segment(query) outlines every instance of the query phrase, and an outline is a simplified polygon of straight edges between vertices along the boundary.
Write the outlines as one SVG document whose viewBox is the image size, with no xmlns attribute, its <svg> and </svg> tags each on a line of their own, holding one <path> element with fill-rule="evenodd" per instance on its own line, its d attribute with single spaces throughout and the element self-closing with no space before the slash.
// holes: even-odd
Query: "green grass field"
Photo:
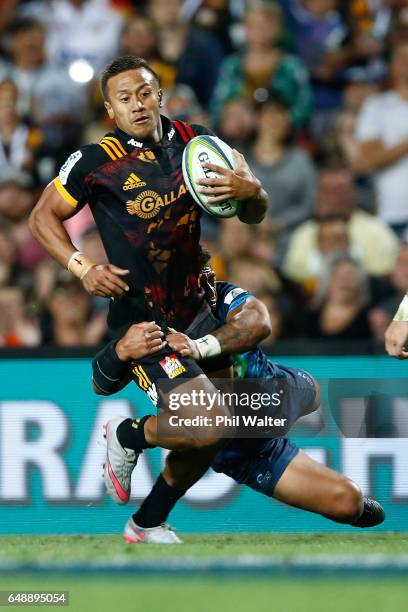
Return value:
<svg viewBox="0 0 408 612">
<path fill-rule="evenodd" d="M 289 559 L 295 555 L 338 554 L 360 555 L 387 554 L 391 555 L 408 554 L 408 533 L 367 532 L 357 532 L 353 534 L 327 533 L 317 534 L 276 534 L 266 533 L 215 535 L 182 535 L 185 544 L 178 546 L 169 546 L 127 545 L 120 536 L 103 535 L 83 536 L 2 536 L 0 540 L 0 560 L 33 561 L 40 559 L 49 561 L 58 560 L 84 561 L 94 559 L 109 559 L 113 557 L 122 557 L 138 559 L 156 559 L 194 557 L 220 557 L 235 558 L 239 555 L 259 555 L 266 556 L 277 555 Z"/>
<path fill-rule="evenodd" d="M 5 573 L 0 571 L 0 590 L 67 590 L 70 594 L 69 610 L 77 612 L 140 612 L 262 612 L 268 610 L 290 612 L 405 612 L 408 608 L 408 576 L 362 576 L 357 572 L 345 575 L 317 573 L 310 576 L 257 576 L 252 572 L 235 576 L 220 574 L 150 576 L 136 571 L 125 575 L 105 571 L 89 574 Z M 408 534 L 357 532 L 353 534 L 246 534 L 186 536 L 183 546 L 168 546 L 126 545 L 120 538 L 112 536 L 5 536 L 0 539 L 0 563 L 4 566 L 13 562 L 42 562 L 50 566 L 59 562 L 76 562 L 85 565 L 98 562 L 123 561 L 157 562 L 166 565 L 174 559 L 183 560 L 192 565 L 198 560 L 208 559 L 232 561 L 249 555 L 262 559 L 279 556 L 284 564 L 302 556 L 315 557 L 326 554 L 334 559 L 340 555 L 357 556 L 373 559 L 375 555 L 384 555 L 393 560 L 408 554 Z"/>
<path fill-rule="evenodd" d="M 219 612 L 264 612 L 268 611 L 289 612 L 407 612 L 408 588 L 403 579 L 361 580 L 357 577 L 346 580 L 262 579 L 258 580 L 229 578 L 209 579 L 184 579 L 180 577 L 161 579 L 116 578 L 111 580 L 104 578 L 48 578 L 27 576 L 0 578 L 0 590 L 69 590 L 69 608 L 54 606 L 46 609 L 82 612 Z"/>
</svg>

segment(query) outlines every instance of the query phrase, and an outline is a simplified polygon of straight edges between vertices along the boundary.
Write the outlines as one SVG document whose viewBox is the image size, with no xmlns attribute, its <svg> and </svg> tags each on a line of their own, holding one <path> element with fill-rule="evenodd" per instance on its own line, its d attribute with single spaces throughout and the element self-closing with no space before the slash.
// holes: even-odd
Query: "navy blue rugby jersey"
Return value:
<svg viewBox="0 0 408 612">
<path fill-rule="evenodd" d="M 274 364 L 270 362 L 265 354 L 259 347 L 255 347 L 248 351 L 235 355 L 233 359 L 235 372 L 238 376 L 243 378 L 260 379 L 269 378 L 275 376 L 275 368 Z M 226 322 L 228 314 L 237 308 L 249 299 L 253 297 L 251 293 L 231 283 L 224 281 L 216 281 L 217 299 L 217 305 L 213 314 L 222 325 Z"/>
</svg>

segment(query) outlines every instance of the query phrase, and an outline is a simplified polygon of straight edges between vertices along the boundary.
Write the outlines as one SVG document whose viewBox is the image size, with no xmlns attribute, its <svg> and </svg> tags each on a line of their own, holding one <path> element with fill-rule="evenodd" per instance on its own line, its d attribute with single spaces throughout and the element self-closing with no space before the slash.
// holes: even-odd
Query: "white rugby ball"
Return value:
<svg viewBox="0 0 408 612">
<path fill-rule="evenodd" d="M 213 163 L 228 169 L 234 169 L 234 160 L 232 150 L 226 143 L 217 137 L 207 135 L 202 136 L 197 136 L 188 142 L 184 150 L 182 161 L 182 168 L 184 180 L 190 193 L 199 206 L 211 215 L 222 218 L 227 218 L 235 216 L 239 211 L 240 202 L 232 199 L 224 202 L 210 203 L 206 195 L 197 190 L 203 186 L 198 185 L 197 181 L 204 178 L 217 178 L 219 175 L 213 171 L 203 167 L 203 163 Z"/>
</svg>

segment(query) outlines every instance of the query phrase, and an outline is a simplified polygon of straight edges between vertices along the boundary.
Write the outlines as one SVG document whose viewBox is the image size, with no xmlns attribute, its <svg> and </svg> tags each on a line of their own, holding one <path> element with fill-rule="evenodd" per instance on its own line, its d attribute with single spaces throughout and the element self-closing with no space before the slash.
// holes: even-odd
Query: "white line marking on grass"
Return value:
<svg viewBox="0 0 408 612">
<path fill-rule="evenodd" d="M 12 562 L 0 561 L 0 574 L 25 571 L 57 573 L 99 573 L 104 572 L 131 573 L 135 576 L 158 575 L 197 574 L 201 575 L 221 573 L 233 575 L 243 573 L 252 577 L 259 575 L 304 575 L 315 576 L 340 573 L 373 575 L 400 574 L 408 575 L 408 555 L 404 554 L 396 556 L 383 554 L 363 555 L 323 555 L 301 555 L 289 558 L 274 556 L 243 555 L 236 557 L 216 557 L 200 558 L 189 556 L 179 559 L 146 559 L 142 560 L 121 556 L 110 558 L 93 559 L 88 561 L 60 560 L 45 559 L 27 562 L 10 561 Z"/>
</svg>

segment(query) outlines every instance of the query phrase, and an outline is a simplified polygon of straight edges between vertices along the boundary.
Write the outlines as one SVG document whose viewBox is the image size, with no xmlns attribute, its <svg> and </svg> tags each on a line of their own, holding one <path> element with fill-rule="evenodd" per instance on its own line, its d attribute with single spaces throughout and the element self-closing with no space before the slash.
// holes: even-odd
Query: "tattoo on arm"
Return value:
<svg viewBox="0 0 408 612">
<path fill-rule="evenodd" d="M 226 323 L 212 333 L 219 341 L 223 353 L 229 353 L 249 350 L 269 335 L 270 331 L 270 324 L 268 315 L 266 309 L 262 303 L 255 299 L 251 299 L 246 302 L 240 307 L 234 310 L 229 316 Z"/>
</svg>

